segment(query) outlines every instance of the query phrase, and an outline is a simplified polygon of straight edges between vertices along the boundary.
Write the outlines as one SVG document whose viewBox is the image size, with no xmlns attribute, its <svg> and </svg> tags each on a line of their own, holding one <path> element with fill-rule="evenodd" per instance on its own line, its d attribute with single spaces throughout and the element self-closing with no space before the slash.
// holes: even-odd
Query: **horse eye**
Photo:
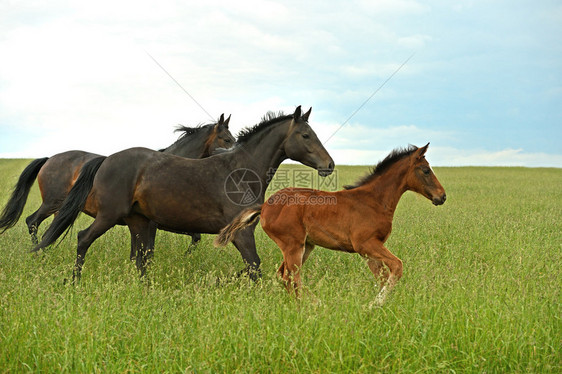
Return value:
<svg viewBox="0 0 562 374">
<path fill-rule="evenodd" d="M 310 137 L 309 134 L 305 133 L 303 135 L 302 133 L 302 137 L 305 139 L 308 139 Z"/>
<path fill-rule="evenodd" d="M 423 173 L 426 175 L 429 175 L 431 173 L 430 169 L 423 169 Z"/>
<path fill-rule="evenodd" d="M 224 139 L 224 140 L 226 143 L 230 143 L 231 141 L 231 140 L 227 138 L 228 139 Z"/>
</svg>

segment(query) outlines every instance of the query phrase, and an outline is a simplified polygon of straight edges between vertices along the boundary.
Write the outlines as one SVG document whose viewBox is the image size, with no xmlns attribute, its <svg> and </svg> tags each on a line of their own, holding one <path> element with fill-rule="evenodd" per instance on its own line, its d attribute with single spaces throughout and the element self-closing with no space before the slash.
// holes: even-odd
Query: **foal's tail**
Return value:
<svg viewBox="0 0 562 374">
<path fill-rule="evenodd" d="M 25 168 L 21 174 L 17 183 L 14 188 L 10 198 L 4 208 L 0 217 L 0 234 L 15 225 L 19 219 L 22 213 L 28 197 L 31 188 L 42 166 L 47 162 L 48 158 L 41 158 L 33 161 Z"/>
<path fill-rule="evenodd" d="M 49 227 L 44 234 L 40 243 L 30 251 L 35 252 L 52 244 L 68 229 L 72 226 L 79 214 L 83 209 L 93 185 L 94 178 L 103 161 L 108 157 L 101 156 L 87 162 L 82 168 L 79 176 L 64 202 L 57 215 Z"/>
<path fill-rule="evenodd" d="M 261 212 L 262 208 L 261 204 L 249 208 L 243 211 L 228 225 L 222 229 L 216 238 L 214 242 L 215 246 L 224 246 L 233 240 L 234 235 L 239 231 L 255 223 L 259 219 Z"/>
</svg>

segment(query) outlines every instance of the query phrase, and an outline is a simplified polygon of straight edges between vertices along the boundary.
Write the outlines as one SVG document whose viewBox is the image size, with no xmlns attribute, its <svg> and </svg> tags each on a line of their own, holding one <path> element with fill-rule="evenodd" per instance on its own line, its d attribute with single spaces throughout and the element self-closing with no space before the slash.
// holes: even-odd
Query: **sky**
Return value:
<svg viewBox="0 0 562 374">
<path fill-rule="evenodd" d="M 235 134 L 244 127 L 255 125 L 268 110 L 292 113 L 297 105 L 313 109 L 309 122 L 337 164 L 374 165 L 394 148 L 431 143 L 426 157 L 433 166 L 499 166 L 562 167 L 562 1 L 506 1 L 385 0 L 317 1 L 97 1 L 93 2 L 0 0 L 0 158 L 38 158 L 77 148 L 106 155 L 138 145 L 158 150 L 174 142 L 179 134 L 172 132 L 177 125 L 193 126 L 215 120 L 223 113 L 232 114 L 230 129 Z"/>
</svg>

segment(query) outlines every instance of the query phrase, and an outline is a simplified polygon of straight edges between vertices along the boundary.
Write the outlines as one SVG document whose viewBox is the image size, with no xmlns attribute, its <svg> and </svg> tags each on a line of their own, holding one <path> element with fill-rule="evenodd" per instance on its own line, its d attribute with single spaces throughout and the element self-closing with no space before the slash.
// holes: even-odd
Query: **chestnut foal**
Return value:
<svg viewBox="0 0 562 374">
<path fill-rule="evenodd" d="M 300 269 L 316 245 L 335 250 L 359 254 L 365 258 L 371 271 L 381 282 L 380 291 L 371 305 L 380 306 L 384 303 L 389 293 L 402 275 L 402 261 L 390 252 L 384 245 L 391 232 L 394 212 L 403 193 L 409 190 L 419 193 L 432 201 L 434 205 L 442 205 L 446 199 L 445 191 L 424 156 L 429 144 L 420 148 L 413 146 L 403 149 L 394 150 L 365 177 L 353 186 L 346 186 L 344 190 L 331 192 L 309 189 L 290 188 L 281 190 L 270 197 L 266 203 L 244 210 L 229 225 L 222 229 L 215 241 L 216 245 L 226 245 L 238 231 L 252 224 L 261 216 L 261 224 L 265 232 L 280 248 L 283 254 L 283 261 L 277 273 L 284 281 L 288 291 L 297 293 L 301 283 Z"/>
</svg>

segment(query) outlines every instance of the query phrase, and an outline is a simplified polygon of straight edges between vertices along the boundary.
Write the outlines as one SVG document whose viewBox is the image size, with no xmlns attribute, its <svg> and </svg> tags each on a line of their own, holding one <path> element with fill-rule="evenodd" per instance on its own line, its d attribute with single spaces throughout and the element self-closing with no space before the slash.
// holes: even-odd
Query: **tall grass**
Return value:
<svg viewBox="0 0 562 374">
<path fill-rule="evenodd" d="M 219 249 L 212 247 L 212 236 L 204 235 L 200 245 L 189 255 L 185 253 L 190 238 L 159 231 L 155 258 L 147 279 L 141 281 L 129 258 L 129 230 L 118 226 L 96 241 L 89 250 L 80 284 L 73 286 L 64 281 L 71 276 L 75 256 L 76 232 L 91 223 L 91 219 L 81 215 L 73 231 L 56 247 L 34 255 L 26 252 L 32 245 L 23 219 L 41 205 L 38 191 L 35 186 L 19 224 L 0 236 L 0 372 L 365 372 L 562 372 L 562 324 L 560 260 L 562 249 L 562 169 L 487 168 L 436 168 L 437 175 L 447 191 L 448 201 L 439 208 L 414 193 L 404 194 L 394 218 L 394 230 L 386 246 L 404 261 L 404 275 L 383 308 L 368 309 L 378 290 L 364 261 L 357 256 L 317 248 L 303 268 L 304 296 L 299 302 L 288 296 L 274 275 L 281 261 L 281 252 L 259 228 L 255 235 L 262 262 L 263 279 L 257 283 L 232 277 L 244 265 L 234 246 Z M 27 160 L 0 160 L 0 205 L 4 205 Z M 338 167 L 338 185 L 354 182 L 368 168 Z"/>
</svg>

